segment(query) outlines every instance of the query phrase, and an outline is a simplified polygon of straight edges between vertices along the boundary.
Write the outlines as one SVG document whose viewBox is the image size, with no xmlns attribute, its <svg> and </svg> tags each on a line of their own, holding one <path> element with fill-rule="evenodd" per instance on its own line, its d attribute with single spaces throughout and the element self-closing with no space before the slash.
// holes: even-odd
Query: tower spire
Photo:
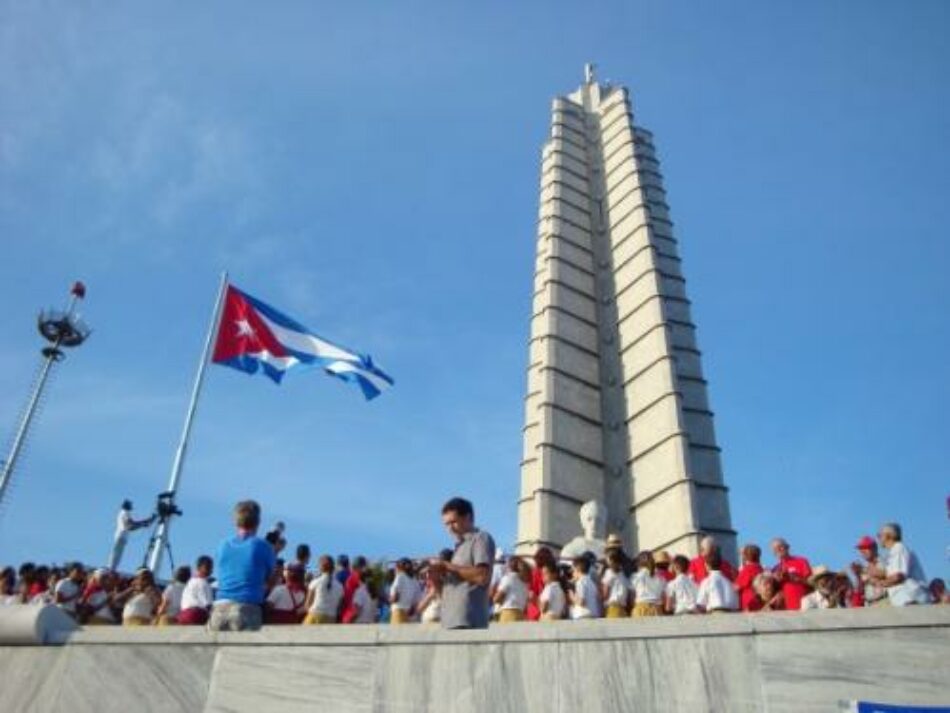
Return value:
<svg viewBox="0 0 950 713">
<path fill-rule="evenodd" d="M 588 84 L 593 84 L 595 81 L 595 74 L 596 64 L 592 63 L 587 63 L 584 65 L 585 83 Z"/>
</svg>

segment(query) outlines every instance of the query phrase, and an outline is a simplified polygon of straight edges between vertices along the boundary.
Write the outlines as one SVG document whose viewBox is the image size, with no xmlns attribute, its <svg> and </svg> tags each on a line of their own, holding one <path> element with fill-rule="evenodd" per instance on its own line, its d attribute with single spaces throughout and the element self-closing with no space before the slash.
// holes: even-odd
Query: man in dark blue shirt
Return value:
<svg viewBox="0 0 950 713">
<path fill-rule="evenodd" d="M 208 626 L 212 630 L 256 630 L 262 626 L 262 607 L 264 602 L 266 585 L 275 568 L 276 558 L 273 547 L 256 534 L 260 524 L 261 509 L 257 502 L 249 500 L 240 502 L 235 506 L 234 515 L 237 534 L 221 543 L 217 553 L 216 564 L 218 587 L 212 612 Z"/>
</svg>

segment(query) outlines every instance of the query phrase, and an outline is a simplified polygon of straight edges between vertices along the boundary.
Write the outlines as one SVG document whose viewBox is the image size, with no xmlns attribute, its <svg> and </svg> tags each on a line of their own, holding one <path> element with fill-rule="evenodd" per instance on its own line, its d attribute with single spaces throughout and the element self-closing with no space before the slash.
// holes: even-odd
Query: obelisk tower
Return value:
<svg viewBox="0 0 950 713">
<path fill-rule="evenodd" d="M 600 499 L 608 508 L 608 531 L 620 535 L 629 551 L 664 549 L 685 554 L 695 553 L 702 533 L 715 534 L 729 558 L 734 557 L 735 539 L 695 333 L 678 251 L 651 133 L 635 124 L 627 89 L 598 83 L 588 64 L 584 83 L 575 93 L 553 100 L 551 137 L 543 146 L 537 252 L 529 359 L 517 550 L 529 553 L 542 543 L 558 548 L 581 533 L 577 514 L 584 501 Z"/>
</svg>

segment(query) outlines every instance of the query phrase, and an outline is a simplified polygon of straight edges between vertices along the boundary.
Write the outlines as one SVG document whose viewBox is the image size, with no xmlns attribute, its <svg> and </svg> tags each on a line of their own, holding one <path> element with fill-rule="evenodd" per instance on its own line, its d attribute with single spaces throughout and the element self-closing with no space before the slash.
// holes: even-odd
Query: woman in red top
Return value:
<svg viewBox="0 0 950 713">
<path fill-rule="evenodd" d="M 551 563 L 556 567 L 556 561 L 551 550 L 543 545 L 536 552 L 534 556 L 534 566 L 530 572 L 530 577 L 527 583 L 529 591 L 529 599 L 525 614 L 525 619 L 529 621 L 538 621 L 541 614 L 538 599 L 545 586 L 542 574 L 542 569 L 546 564 Z"/>
<path fill-rule="evenodd" d="M 757 545 L 749 544 L 741 549 L 742 565 L 732 586 L 738 594 L 741 611 L 757 611 L 762 608 L 762 601 L 757 595 L 754 589 L 754 579 L 764 571 L 760 563 L 761 550 Z"/>
</svg>

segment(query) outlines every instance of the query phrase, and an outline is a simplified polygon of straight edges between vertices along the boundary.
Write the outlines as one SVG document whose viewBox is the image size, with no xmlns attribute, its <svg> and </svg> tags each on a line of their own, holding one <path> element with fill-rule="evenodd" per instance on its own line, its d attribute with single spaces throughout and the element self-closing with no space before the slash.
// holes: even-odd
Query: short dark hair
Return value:
<svg viewBox="0 0 950 713">
<path fill-rule="evenodd" d="M 688 571 L 690 562 L 686 556 L 680 554 L 673 557 L 673 562 L 674 568 L 678 571 L 684 573 Z"/>
<path fill-rule="evenodd" d="M 359 555 L 354 558 L 353 563 L 353 567 L 356 569 L 363 569 L 367 567 L 368 563 L 366 557 L 361 555 Z"/>
<path fill-rule="evenodd" d="M 311 555 L 311 551 L 309 545 L 302 543 L 297 546 L 296 551 L 296 557 L 299 559 L 308 559 Z"/>
<path fill-rule="evenodd" d="M 585 554 L 574 558 L 572 561 L 572 566 L 577 569 L 583 574 L 587 574 L 590 569 L 590 560 Z"/>
<path fill-rule="evenodd" d="M 442 514 L 453 512 L 462 517 L 470 516 L 474 516 L 474 509 L 472 504 L 469 500 L 459 497 L 453 497 L 444 504 L 442 508 Z"/>
<path fill-rule="evenodd" d="M 761 556 L 761 548 L 754 544 L 748 544 L 743 547 L 742 552 L 743 556 L 749 561 L 753 563 L 759 563 Z"/>
<path fill-rule="evenodd" d="M 174 580 L 180 583 L 186 583 L 191 577 L 191 569 L 188 565 L 183 565 L 178 567 L 175 571 L 174 576 Z"/>
<path fill-rule="evenodd" d="M 197 558 L 195 565 L 196 569 L 202 567 L 213 568 L 213 561 L 211 557 L 207 555 L 202 555 Z"/>
</svg>

